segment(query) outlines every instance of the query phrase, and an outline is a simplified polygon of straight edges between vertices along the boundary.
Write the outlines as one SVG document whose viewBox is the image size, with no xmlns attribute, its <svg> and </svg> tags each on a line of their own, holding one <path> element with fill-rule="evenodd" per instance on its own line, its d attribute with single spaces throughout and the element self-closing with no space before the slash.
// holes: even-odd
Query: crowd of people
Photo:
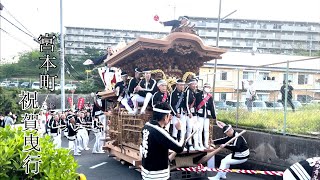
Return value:
<svg viewBox="0 0 320 180">
<path fill-rule="evenodd" d="M 6 126 L 12 126 L 17 122 L 18 118 L 18 116 L 17 115 L 12 113 L 11 111 L 7 110 L 7 112 L 6 110 L 4 114 L 1 114 L 0 112 L 0 127 L 4 127 L 3 128 Z"/>
<path fill-rule="evenodd" d="M 96 96 L 93 106 L 89 103 L 85 104 L 84 108 L 80 110 L 73 110 L 57 111 L 53 110 L 41 109 L 38 115 L 35 120 L 37 125 L 36 126 L 38 130 L 40 136 L 48 135 L 52 138 L 55 148 L 61 148 L 62 138 L 63 136 L 67 138 L 69 142 L 68 149 L 73 150 L 74 155 L 80 155 L 81 151 L 85 150 L 87 151 L 91 149 L 88 147 L 89 141 L 89 135 L 91 132 L 94 133 L 96 140 L 93 148 L 91 153 L 105 153 L 102 149 L 103 145 L 101 139 L 105 139 L 106 118 L 101 100 L 99 96 Z M 15 124 L 17 120 L 17 116 L 10 111 L 6 111 L 4 115 L 0 114 L 0 127 L 11 126 Z"/>
<path fill-rule="evenodd" d="M 61 148 L 61 139 L 63 135 L 68 139 L 69 143 L 68 149 L 72 149 L 75 155 L 80 155 L 81 151 L 86 150 L 86 151 L 91 149 L 88 147 L 89 141 L 89 135 L 91 132 L 94 133 L 96 140 L 93 148 L 91 153 L 105 153 L 102 149 L 102 143 L 101 139 L 105 137 L 106 120 L 104 112 L 101 109 L 102 106 L 100 97 L 96 97 L 94 105 L 92 107 L 90 104 L 81 110 L 75 110 L 73 111 L 69 110 L 62 112 L 54 112 L 54 111 L 44 114 L 42 111 L 39 116 L 39 123 L 40 129 L 42 133 L 50 135 L 52 138 L 56 148 Z"/>
</svg>

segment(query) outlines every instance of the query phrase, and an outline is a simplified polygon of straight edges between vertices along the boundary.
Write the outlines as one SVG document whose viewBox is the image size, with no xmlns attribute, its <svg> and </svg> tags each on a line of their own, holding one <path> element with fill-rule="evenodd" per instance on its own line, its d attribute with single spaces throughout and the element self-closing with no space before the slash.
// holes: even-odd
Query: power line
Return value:
<svg viewBox="0 0 320 180">
<path fill-rule="evenodd" d="M 34 37 L 35 37 L 33 33 L 32 33 L 19 21 L 11 14 L 7 8 L 3 6 L 7 13 L 16 21 L 27 31 Z"/>
<path fill-rule="evenodd" d="M 0 16 L 1 17 L 11 24 L 12 25 L 24 33 L 29 36 L 33 39 L 36 39 L 34 37 L 20 28 L 10 21 L 1 15 Z"/>
<path fill-rule="evenodd" d="M 0 28 L 0 30 L 1 30 L 7 34 L 14 39 L 29 47 L 32 49 L 33 49 L 32 46 L 29 45 L 18 38 L 17 38 L 6 31 L 4 29 Z"/>
<path fill-rule="evenodd" d="M 76 73 L 78 76 L 83 77 L 85 77 L 79 73 L 71 64 L 67 59 L 65 59 L 70 66 Z"/>
</svg>

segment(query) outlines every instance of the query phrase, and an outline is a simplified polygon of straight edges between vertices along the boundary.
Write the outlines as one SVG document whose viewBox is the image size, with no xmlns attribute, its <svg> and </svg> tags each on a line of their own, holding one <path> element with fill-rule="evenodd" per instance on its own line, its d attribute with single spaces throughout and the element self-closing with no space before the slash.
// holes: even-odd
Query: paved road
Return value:
<svg viewBox="0 0 320 180">
<path fill-rule="evenodd" d="M 77 156 L 75 157 L 78 162 L 80 166 L 77 172 L 85 174 L 88 180 L 128 180 L 141 179 L 140 173 L 134 169 L 130 169 L 128 164 L 123 165 L 118 161 L 111 157 L 106 154 L 92 154 L 91 149 L 88 151 L 82 151 L 81 156 Z M 228 173 L 227 179 L 242 180 L 257 180 L 260 178 L 253 177 L 255 176 Z M 90 133 L 90 140 L 89 147 L 92 148 L 94 144 L 94 135 Z M 67 147 L 67 141 L 65 137 L 62 137 L 62 147 Z M 201 179 L 207 179 L 206 177 Z"/>
</svg>

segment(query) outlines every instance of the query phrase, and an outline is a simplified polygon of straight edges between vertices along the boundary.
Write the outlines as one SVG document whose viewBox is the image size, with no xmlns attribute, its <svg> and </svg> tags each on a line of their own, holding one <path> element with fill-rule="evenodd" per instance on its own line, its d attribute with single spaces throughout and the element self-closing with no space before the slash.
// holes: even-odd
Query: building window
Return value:
<svg viewBox="0 0 320 180">
<path fill-rule="evenodd" d="M 226 101 L 227 94 L 225 93 L 220 93 L 220 101 Z"/>
<path fill-rule="evenodd" d="M 240 24 L 238 23 L 234 23 L 233 26 L 236 27 L 240 27 Z"/>
<path fill-rule="evenodd" d="M 206 22 L 202 21 L 198 21 L 200 22 L 197 22 L 197 26 L 206 26 Z"/>
<path fill-rule="evenodd" d="M 232 45 L 237 46 L 241 45 L 240 44 L 240 41 L 238 40 L 233 40 Z"/>
<path fill-rule="evenodd" d="M 227 80 L 227 72 L 221 72 L 220 76 L 220 80 Z"/>
<path fill-rule="evenodd" d="M 269 74 L 268 72 L 259 72 L 259 75 L 258 80 L 268 80 Z"/>
<path fill-rule="evenodd" d="M 299 74 L 298 77 L 298 84 L 307 84 L 308 82 L 308 75 L 303 74 Z"/>
<path fill-rule="evenodd" d="M 243 72 L 243 79 L 248 80 L 253 80 L 254 78 L 254 72 Z"/>
<path fill-rule="evenodd" d="M 288 77 L 289 77 L 288 80 L 289 81 L 293 82 L 293 74 L 288 74 Z M 286 79 L 287 75 L 287 74 L 283 74 L 283 80 L 284 82 L 287 78 Z"/>
<path fill-rule="evenodd" d="M 247 40 L 246 41 L 246 46 L 253 46 L 253 41 Z"/>
<path fill-rule="evenodd" d="M 269 94 L 257 94 L 259 100 L 264 101 L 268 101 L 269 99 Z M 260 103 L 259 101 L 258 103 Z M 258 105 L 258 104 L 257 103 L 257 105 Z M 260 107 L 260 106 L 259 105 L 259 107 Z"/>
<path fill-rule="evenodd" d="M 278 24 L 274 24 L 273 27 L 273 29 L 281 29 L 282 25 Z"/>
</svg>

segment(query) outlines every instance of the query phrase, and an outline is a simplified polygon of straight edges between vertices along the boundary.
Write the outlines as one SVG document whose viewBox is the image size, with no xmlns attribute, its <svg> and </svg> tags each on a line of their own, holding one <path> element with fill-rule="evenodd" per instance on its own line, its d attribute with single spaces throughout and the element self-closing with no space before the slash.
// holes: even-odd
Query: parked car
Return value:
<svg viewBox="0 0 320 180">
<path fill-rule="evenodd" d="M 55 84 L 55 90 L 60 90 L 61 88 L 60 84 Z"/>
<path fill-rule="evenodd" d="M 78 87 L 76 85 L 72 84 L 66 84 L 64 87 L 65 90 L 70 90 L 75 89 Z"/>
<path fill-rule="evenodd" d="M 263 101 L 253 101 L 252 108 L 253 111 L 260 110 L 267 110 L 267 107 L 265 102 Z"/>
<path fill-rule="evenodd" d="M 0 87 L 7 87 L 7 84 L 2 82 L 1 84 L 0 82 Z"/>
<path fill-rule="evenodd" d="M 283 110 L 283 106 L 281 102 L 277 102 L 271 101 L 267 102 L 269 101 L 264 102 L 266 103 L 267 109 L 272 110 Z"/>
<path fill-rule="evenodd" d="M 4 87 L 8 87 L 11 82 L 9 81 L 3 81 L 2 84 L 6 84 L 2 86 Z"/>
<path fill-rule="evenodd" d="M 23 88 L 30 88 L 30 82 L 24 82 L 20 84 L 20 87 Z"/>
<path fill-rule="evenodd" d="M 40 82 L 33 82 L 31 86 L 32 89 L 40 89 Z"/>
<path fill-rule="evenodd" d="M 6 87 L 13 88 L 17 88 L 18 87 L 18 83 L 11 83 Z"/>
<path fill-rule="evenodd" d="M 320 104 L 320 100 L 311 100 L 310 103 L 313 104 Z"/>
<path fill-rule="evenodd" d="M 237 108 L 238 104 L 237 101 L 231 100 L 233 101 L 226 101 L 226 105 L 227 105 L 231 108 L 229 109 L 233 109 L 233 110 Z M 241 101 L 239 101 L 239 108 L 241 109 L 245 109 L 246 107 L 245 102 Z"/>
<path fill-rule="evenodd" d="M 292 101 L 294 105 L 295 109 L 298 109 L 302 107 L 302 105 L 299 101 L 295 100 L 292 100 Z M 290 107 L 290 105 L 287 106 Z"/>
<path fill-rule="evenodd" d="M 229 110 L 230 106 L 227 105 L 225 101 L 215 101 L 215 108 L 218 110 Z"/>
</svg>

